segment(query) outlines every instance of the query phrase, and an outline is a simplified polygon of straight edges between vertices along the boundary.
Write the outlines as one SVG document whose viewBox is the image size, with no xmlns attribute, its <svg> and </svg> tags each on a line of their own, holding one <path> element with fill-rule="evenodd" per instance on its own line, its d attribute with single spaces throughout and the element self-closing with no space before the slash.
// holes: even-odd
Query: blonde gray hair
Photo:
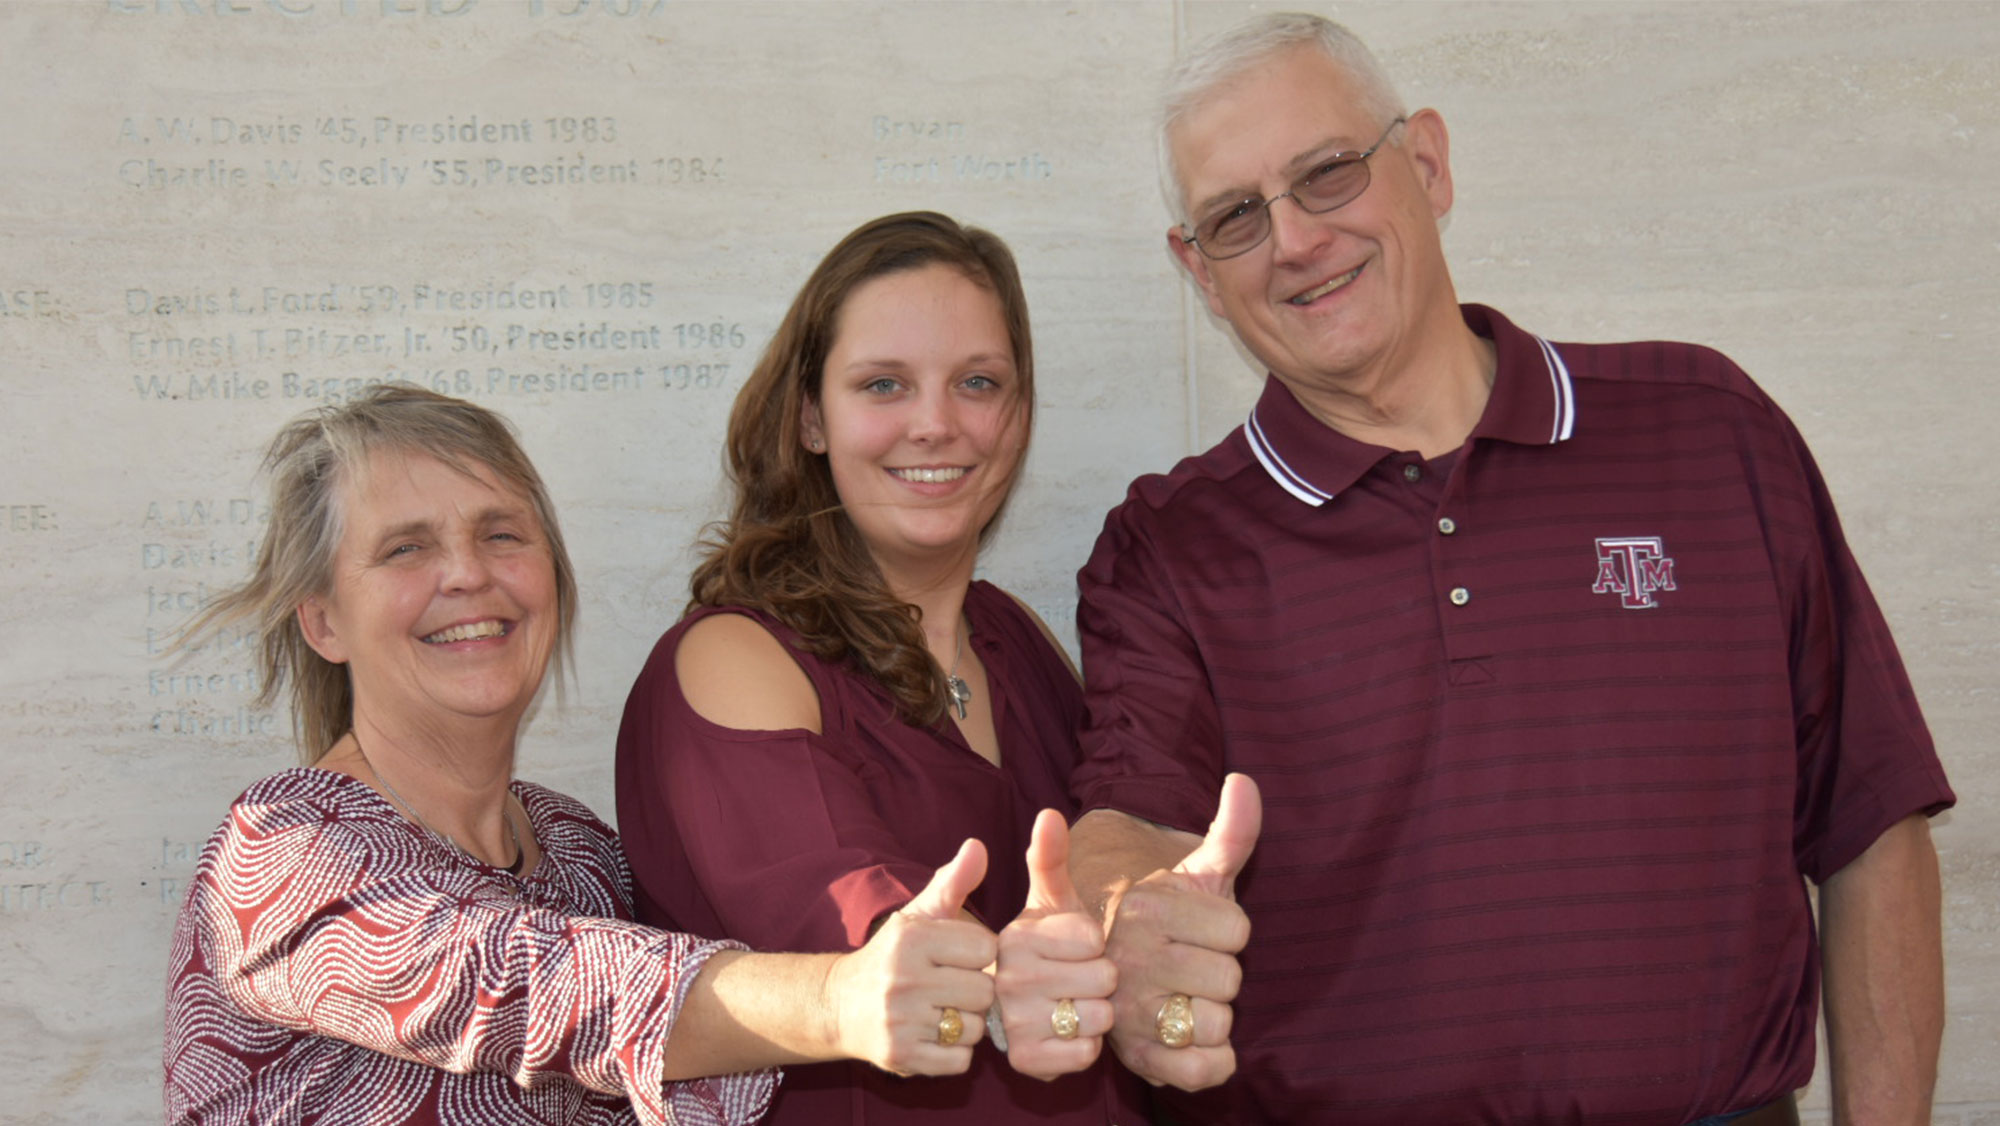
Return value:
<svg viewBox="0 0 2000 1126">
<path fill-rule="evenodd" d="M 231 624 L 248 623 L 257 633 L 261 687 L 256 706 L 268 706 L 288 682 L 295 738 L 302 761 L 310 766 L 347 732 L 352 722 L 353 695 L 348 670 L 321 657 L 305 640 L 296 611 L 308 599 L 330 593 L 335 555 L 342 536 L 342 492 L 378 453 L 424 455 L 471 476 L 483 468 L 531 502 L 550 550 L 558 595 L 557 641 L 551 669 L 559 681 L 570 657 L 578 599 L 574 572 L 545 486 L 505 418 L 478 406 L 405 384 L 385 384 L 341 405 L 325 407 L 287 423 L 270 445 L 261 466 L 270 483 L 270 517 L 250 579 L 214 600 L 182 633 L 178 645 L 188 649 Z"/>
<path fill-rule="evenodd" d="M 1262 15 L 1207 38 L 1190 49 L 1168 71 L 1160 94 L 1157 140 L 1163 192 L 1172 216 L 1184 226 L 1188 221 L 1182 185 L 1170 142 L 1171 129 L 1185 113 L 1206 103 L 1219 90 L 1274 54 L 1301 47 L 1317 48 L 1355 81 L 1360 93 L 1361 108 L 1381 126 L 1406 113 L 1403 101 L 1389 77 L 1360 38 L 1340 23 L 1307 13 L 1282 12 Z"/>
</svg>

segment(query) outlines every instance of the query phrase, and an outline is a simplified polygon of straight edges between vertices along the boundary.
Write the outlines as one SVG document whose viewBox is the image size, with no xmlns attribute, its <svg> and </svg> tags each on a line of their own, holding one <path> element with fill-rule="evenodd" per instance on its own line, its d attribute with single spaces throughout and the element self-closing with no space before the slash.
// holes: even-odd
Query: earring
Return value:
<svg viewBox="0 0 2000 1126">
<path fill-rule="evenodd" d="M 818 438 L 814 438 L 809 443 L 809 447 L 812 452 L 818 453 L 822 451 L 824 447 L 824 441 Z"/>
</svg>

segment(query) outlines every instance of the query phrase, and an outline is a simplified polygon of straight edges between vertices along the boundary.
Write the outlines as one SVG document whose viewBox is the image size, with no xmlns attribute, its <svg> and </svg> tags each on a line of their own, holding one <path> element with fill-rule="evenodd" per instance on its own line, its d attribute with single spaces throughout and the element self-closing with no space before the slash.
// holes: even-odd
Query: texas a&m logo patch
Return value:
<svg viewBox="0 0 2000 1126">
<path fill-rule="evenodd" d="M 1598 561 L 1597 576 L 1592 588 L 1594 594 L 1616 593 L 1621 597 L 1621 607 L 1631 609 L 1651 609 L 1661 604 L 1655 596 L 1658 592 L 1675 590 L 1674 559 L 1665 556 L 1661 537 L 1601 537 L 1595 540 Z"/>
</svg>

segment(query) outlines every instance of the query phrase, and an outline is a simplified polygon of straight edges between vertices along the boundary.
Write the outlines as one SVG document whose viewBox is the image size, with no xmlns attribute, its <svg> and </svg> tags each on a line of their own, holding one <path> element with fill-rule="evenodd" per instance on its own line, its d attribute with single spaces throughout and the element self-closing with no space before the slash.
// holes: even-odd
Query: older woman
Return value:
<svg viewBox="0 0 2000 1126">
<path fill-rule="evenodd" d="M 919 893 L 929 870 L 972 834 L 1003 858 L 1023 852 L 1040 809 L 1071 810 L 1066 789 L 1083 702 L 1073 669 L 1033 612 L 973 574 L 979 549 L 1017 480 L 1031 429 L 1033 374 L 1026 307 L 1012 255 L 995 236 L 929 212 L 876 219 L 848 235 L 812 272 L 735 404 L 726 446 L 736 502 L 693 577 L 690 611 L 660 642 L 630 695 L 619 741 L 617 801 L 642 919 L 725 935 L 764 949 L 851 950 Z M 1067 889 L 1064 820 L 1044 814 L 1027 868 L 998 864 L 968 903 L 968 916 L 1007 930 L 998 977 L 1012 1062 L 983 1049 L 963 1079 L 914 1082 L 847 1064 L 793 1069 L 770 1121 L 803 1125 L 927 1121 L 1100 1123 L 1131 1120 L 1123 1076 L 1097 1060 L 1115 974 L 1101 956 L 1102 939 Z"/>
<path fill-rule="evenodd" d="M 990 1004 L 993 937 L 954 916 L 985 862 L 973 842 L 859 952 L 841 957 L 746 954 L 728 945 L 630 923 L 629 879 L 613 833 L 573 799 L 512 778 L 517 730 L 552 661 L 566 651 L 577 600 L 572 570 L 543 485 L 502 420 L 478 407 L 411 388 L 390 388 L 290 424 L 271 447 L 272 517 L 252 578 L 197 621 L 195 633 L 247 618 L 260 629 L 266 693 L 290 681 L 296 729 L 309 766 L 275 774 L 246 790 L 207 845 L 182 909 L 172 949 L 165 1062 L 168 1119 L 187 1123 L 512 1123 L 751 1122 L 768 1106 L 777 1064 L 855 1057 L 892 1070 L 944 1075 L 965 1070 L 978 1028 L 945 1045 L 934 1033 L 941 1006 L 976 1012 Z"/>
</svg>

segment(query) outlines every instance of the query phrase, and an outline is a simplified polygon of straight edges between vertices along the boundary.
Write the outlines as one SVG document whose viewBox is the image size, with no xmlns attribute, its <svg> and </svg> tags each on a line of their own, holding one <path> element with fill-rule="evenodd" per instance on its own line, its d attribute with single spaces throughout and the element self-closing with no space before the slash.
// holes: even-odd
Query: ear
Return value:
<svg viewBox="0 0 2000 1126">
<path fill-rule="evenodd" d="M 325 600 L 316 594 L 300 604 L 296 612 L 301 633 L 309 646 L 324 659 L 333 664 L 345 664 L 349 659 L 343 640 L 336 634 Z"/>
<path fill-rule="evenodd" d="M 1209 268 L 1209 261 L 1194 244 L 1185 241 L 1181 228 L 1174 226 L 1167 230 L 1166 237 L 1169 248 L 1181 266 L 1201 289 L 1212 312 L 1218 317 L 1226 320 L 1219 294 Z"/>
<path fill-rule="evenodd" d="M 1450 211 L 1454 198 L 1453 185 L 1449 162 L 1449 141 L 1447 129 L 1441 115 L 1434 109 L 1427 108 L 1410 115 L 1405 125 L 1406 135 L 1404 144 L 1421 186 L 1430 202 L 1433 217 L 1441 219 Z"/>
<path fill-rule="evenodd" d="M 809 453 L 819 453 L 825 450 L 824 428 L 819 403 L 813 398 L 809 396 L 802 401 L 800 411 L 800 442 Z"/>
</svg>

